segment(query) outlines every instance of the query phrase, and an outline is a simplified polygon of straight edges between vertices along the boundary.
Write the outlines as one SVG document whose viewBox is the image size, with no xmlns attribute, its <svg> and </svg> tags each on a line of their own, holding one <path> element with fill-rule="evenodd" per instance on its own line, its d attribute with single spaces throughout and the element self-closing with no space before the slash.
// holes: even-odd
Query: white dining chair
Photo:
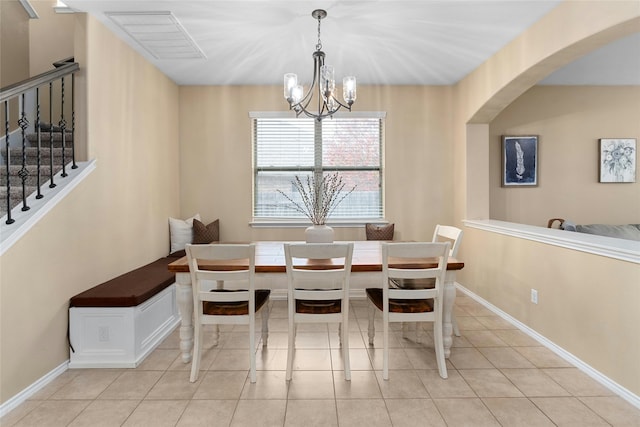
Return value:
<svg viewBox="0 0 640 427">
<path fill-rule="evenodd" d="M 402 243 L 382 243 L 382 288 L 367 288 L 366 293 L 371 305 L 369 313 L 369 322 L 368 333 L 370 346 L 374 344 L 375 330 L 374 320 L 376 311 L 382 312 L 383 320 L 383 380 L 389 380 L 389 322 L 433 322 L 433 334 L 437 365 L 441 378 L 447 378 L 447 372 L 444 354 L 443 331 L 443 314 L 444 284 L 450 248 L 450 242 L 439 243 L 429 242 L 406 242 Z M 438 259 L 437 267 L 430 268 L 395 267 L 389 263 L 392 257 L 394 262 L 399 262 L 403 259 L 434 258 Z M 435 280 L 433 288 L 417 288 L 397 287 L 393 284 L 398 281 L 431 279 Z"/>
<path fill-rule="evenodd" d="M 250 382 L 256 383 L 256 375 L 255 312 L 262 310 L 262 345 L 267 346 L 268 332 L 269 301 L 270 289 L 255 289 L 255 244 L 219 244 L 197 245 L 187 244 L 185 249 L 189 265 L 192 287 L 194 307 L 194 343 L 190 381 L 195 382 L 198 378 L 203 338 L 203 325 L 214 325 L 227 324 L 244 324 L 249 326 Z M 215 270 L 215 263 L 205 261 L 238 260 L 238 268 L 233 270 Z"/>
<path fill-rule="evenodd" d="M 462 241 L 463 231 L 456 227 L 438 224 L 435 228 L 432 242 L 439 242 L 448 241 L 451 243 L 451 247 L 449 255 L 450 258 L 456 258 Z M 455 336 L 460 336 L 459 328 L 455 314 L 452 309 L 451 314 L 451 322 Z"/>
<path fill-rule="evenodd" d="M 456 258 L 463 236 L 463 231 L 456 227 L 438 224 L 435 228 L 432 240 L 432 242 L 451 242 L 451 247 L 449 255 L 450 258 Z M 420 288 L 429 288 L 434 286 L 434 279 L 424 279 L 420 280 L 409 280 L 403 281 L 403 287 Z M 461 336 L 455 314 L 452 309 L 450 316 L 453 332 L 457 337 Z M 402 327 L 403 337 L 407 337 L 407 325 L 403 323 Z M 419 333 L 418 329 L 416 329 L 416 335 Z"/>
<path fill-rule="evenodd" d="M 353 243 L 285 243 L 284 248 L 288 288 L 288 346 L 286 379 L 291 381 L 297 324 L 304 323 L 339 323 L 338 331 L 343 353 L 345 380 L 351 380 L 349 353 L 349 283 L 353 252 Z"/>
</svg>

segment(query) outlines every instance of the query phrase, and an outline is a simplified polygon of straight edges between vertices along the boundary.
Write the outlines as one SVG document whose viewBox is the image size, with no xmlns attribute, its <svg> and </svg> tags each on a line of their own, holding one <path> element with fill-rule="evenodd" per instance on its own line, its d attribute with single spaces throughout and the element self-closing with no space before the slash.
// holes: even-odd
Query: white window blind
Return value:
<svg viewBox="0 0 640 427">
<path fill-rule="evenodd" d="M 254 166 L 254 191 L 253 210 L 254 218 L 301 219 L 305 216 L 294 210 L 286 199 L 278 190 L 282 191 L 294 200 L 299 201 L 301 197 L 292 183 L 296 175 L 304 180 L 315 172 L 324 175 L 338 171 L 345 185 L 345 190 L 356 189 L 344 199 L 330 215 L 329 220 L 379 219 L 383 217 L 382 186 L 382 159 L 383 119 L 379 117 L 335 117 L 319 121 L 309 118 L 291 118 L 257 117 L 253 118 Z"/>
</svg>

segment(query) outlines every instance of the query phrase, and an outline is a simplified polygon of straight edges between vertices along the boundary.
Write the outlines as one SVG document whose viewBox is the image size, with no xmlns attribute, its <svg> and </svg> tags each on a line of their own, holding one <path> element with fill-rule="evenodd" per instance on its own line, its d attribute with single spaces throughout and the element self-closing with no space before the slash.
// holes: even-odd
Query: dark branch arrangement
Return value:
<svg viewBox="0 0 640 427">
<path fill-rule="evenodd" d="M 302 203 L 297 202 L 282 191 L 278 190 L 293 206 L 293 209 L 309 218 L 314 225 L 324 225 L 329 214 L 350 194 L 356 189 L 355 185 L 349 190 L 345 192 L 345 184 L 337 172 L 324 176 L 320 180 L 316 179 L 315 175 L 309 176 L 303 181 L 296 175 L 292 182 L 301 195 Z"/>
</svg>

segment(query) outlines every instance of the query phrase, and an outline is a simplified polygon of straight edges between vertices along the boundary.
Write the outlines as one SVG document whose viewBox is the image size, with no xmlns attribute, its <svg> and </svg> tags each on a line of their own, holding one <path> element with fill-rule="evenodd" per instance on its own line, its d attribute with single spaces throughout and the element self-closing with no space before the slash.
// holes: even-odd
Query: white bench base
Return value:
<svg viewBox="0 0 640 427">
<path fill-rule="evenodd" d="M 69 339 L 74 351 L 70 350 L 69 368 L 135 368 L 171 333 L 180 322 L 176 299 L 176 285 L 172 284 L 145 302 L 135 307 L 70 307 L 69 312 Z"/>
</svg>

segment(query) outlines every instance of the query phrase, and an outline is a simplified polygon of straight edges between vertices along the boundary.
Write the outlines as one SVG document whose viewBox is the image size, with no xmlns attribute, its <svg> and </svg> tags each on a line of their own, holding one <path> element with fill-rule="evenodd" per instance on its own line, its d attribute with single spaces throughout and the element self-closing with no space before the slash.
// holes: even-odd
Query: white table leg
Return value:
<svg viewBox="0 0 640 427">
<path fill-rule="evenodd" d="M 189 273 L 176 273 L 177 297 L 178 308 L 181 316 L 181 324 L 179 332 L 180 336 L 180 349 L 182 353 L 182 362 L 188 363 L 192 360 L 193 338 L 193 299 L 191 282 Z"/>
<path fill-rule="evenodd" d="M 456 275 L 454 271 L 447 271 L 445 279 L 443 307 L 443 334 L 444 352 L 445 358 L 449 358 L 453 341 L 452 337 L 453 333 L 452 316 L 453 307 L 456 295 L 455 280 Z"/>
</svg>

